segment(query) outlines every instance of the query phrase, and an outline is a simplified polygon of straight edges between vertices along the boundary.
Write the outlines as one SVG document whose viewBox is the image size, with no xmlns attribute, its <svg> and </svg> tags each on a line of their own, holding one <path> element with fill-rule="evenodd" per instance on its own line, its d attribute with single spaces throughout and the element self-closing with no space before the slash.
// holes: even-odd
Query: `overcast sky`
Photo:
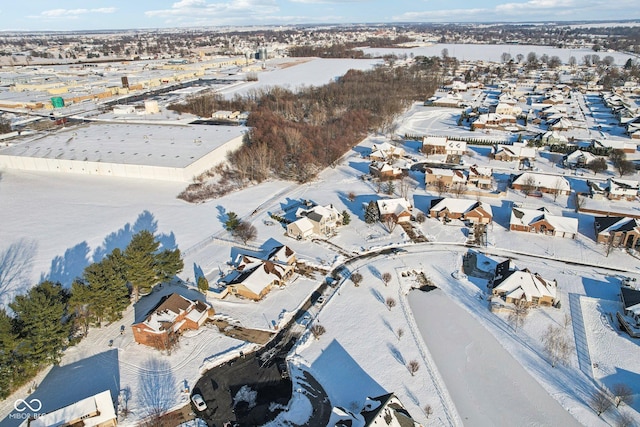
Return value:
<svg viewBox="0 0 640 427">
<path fill-rule="evenodd" d="M 8 0 L 0 2 L 0 30 L 75 30 L 215 26 L 238 26 L 319 23 L 464 22 L 584 20 L 640 19 L 640 6 L 637 0 L 471 0 L 466 1 L 458 0 L 178 0 L 25 0 L 20 2 Z"/>
</svg>

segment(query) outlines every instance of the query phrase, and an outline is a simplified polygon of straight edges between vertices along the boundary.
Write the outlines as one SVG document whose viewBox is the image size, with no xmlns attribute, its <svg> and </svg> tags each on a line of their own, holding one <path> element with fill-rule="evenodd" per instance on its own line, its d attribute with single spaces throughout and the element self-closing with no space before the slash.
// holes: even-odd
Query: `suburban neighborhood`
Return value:
<svg viewBox="0 0 640 427">
<path fill-rule="evenodd" d="M 0 252 L 0 426 L 282 426 L 637 425 L 640 414 L 640 87 L 638 52 L 612 45 L 635 37 L 637 25 L 612 21 L 609 36 L 588 37 L 570 32 L 589 24 L 552 25 L 553 33 L 566 34 L 566 45 L 500 39 L 504 30 L 411 25 L 286 27 L 203 35 L 179 30 L 83 34 L 55 33 L 56 45 L 32 44 L 21 32 L 0 33 L 5 51 L 0 58 L 0 190 L 3 200 Z M 381 72 L 429 76 L 434 91 L 421 99 L 402 100 L 402 109 L 377 122 L 340 103 L 338 94 L 376 80 Z M 348 46 L 349 55 L 323 57 L 335 46 Z M 307 90 L 317 99 L 299 108 Z M 491 59 L 472 58 L 468 45 Z M 543 30 L 532 28 L 535 37 L 546 38 Z M 358 137 L 344 150 L 347 135 Z"/>
</svg>

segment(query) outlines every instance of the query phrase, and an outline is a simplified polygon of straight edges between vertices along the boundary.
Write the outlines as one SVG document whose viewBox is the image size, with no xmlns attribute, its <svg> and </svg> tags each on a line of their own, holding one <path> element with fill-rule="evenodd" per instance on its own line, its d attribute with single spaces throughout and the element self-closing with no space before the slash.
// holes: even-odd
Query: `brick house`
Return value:
<svg viewBox="0 0 640 427">
<path fill-rule="evenodd" d="M 161 298 L 157 305 L 148 312 L 143 321 L 132 325 L 134 339 L 137 343 L 147 345 L 160 350 L 170 349 L 177 341 L 181 333 L 186 330 L 197 330 L 214 312 L 213 308 L 207 303 L 202 301 L 193 301 L 176 293 L 172 293 Z"/>
</svg>

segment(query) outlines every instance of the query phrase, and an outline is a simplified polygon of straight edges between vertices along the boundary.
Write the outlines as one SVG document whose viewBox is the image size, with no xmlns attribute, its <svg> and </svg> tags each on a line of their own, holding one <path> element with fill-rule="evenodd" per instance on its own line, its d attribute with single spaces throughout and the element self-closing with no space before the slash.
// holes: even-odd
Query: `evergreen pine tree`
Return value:
<svg viewBox="0 0 640 427">
<path fill-rule="evenodd" d="M 13 353 L 17 343 L 17 337 L 13 330 L 13 323 L 12 318 L 8 315 L 4 309 L 0 309 L 0 400 L 7 398 L 12 390 L 12 385 L 14 374 L 14 360 Z"/>
<path fill-rule="evenodd" d="M 73 314 L 74 323 L 75 327 L 81 330 L 83 336 L 87 336 L 89 327 L 95 320 L 95 316 L 92 311 L 91 300 L 91 293 L 88 285 L 80 281 L 73 281 L 71 288 L 71 296 L 68 305 L 68 311 Z"/>
<path fill-rule="evenodd" d="M 350 215 L 345 209 L 342 213 L 342 217 L 343 217 L 342 223 L 343 225 L 347 225 L 349 224 L 351 220 Z"/>
<path fill-rule="evenodd" d="M 62 354 L 62 350 L 67 341 L 70 334 L 70 324 L 66 323 L 68 294 L 59 283 L 45 281 L 34 287 L 25 295 L 20 295 L 8 306 L 15 312 L 15 322 L 19 340 L 16 351 L 30 374 L 35 374 L 39 368 L 45 364 L 57 362 Z"/>
<path fill-rule="evenodd" d="M 155 254 L 158 249 L 159 245 L 152 233 L 146 230 L 143 230 L 133 236 L 131 241 L 124 252 L 124 264 L 126 267 L 126 275 L 127 281 L 131 283 L 136 300 L 138 299 L 141 292 L 149 293 L 157 281 L 155 260 Z"/>
<path fill-rule="evenodd" d="M 171 250 L 165 249 L 156 255 L 156 274 L 159 281 L 168 281 L 183 270 L 184 266 L 183 259 L 182 261 L 180 250 L 176 248 L 177 249 Z"/>
<path fill-rule="evenodd" d="M 365 210 L 365 213 L 364 218 L 366 223 L 368 224 L 372 224 L 378 221 L 379 221 L 379 213 L 377 205 L 374 201 L 370 201 Z"/>
<path fill-rule="evenodd" d="M 202 293 L 206 293 L 209 287 L 209 285 L 208 281 L 205 276 L 200 276 L 199 278 L 198 276 L 197 284 L 198 288 Z"/>
<path fill-rule="evenodd" d="M 225 225 L 225 229 L 230 232 L 236 229 L 240 222 L 240 220 L 235 212 L 228 212 L 227 217 L 227 219 L 224 224 Z"/>
</svg>

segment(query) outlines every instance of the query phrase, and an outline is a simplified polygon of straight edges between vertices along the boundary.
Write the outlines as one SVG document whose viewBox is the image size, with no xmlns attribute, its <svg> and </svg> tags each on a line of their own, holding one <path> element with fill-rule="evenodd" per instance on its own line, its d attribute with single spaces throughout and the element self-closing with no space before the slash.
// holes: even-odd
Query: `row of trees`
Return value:
<svg viewBox="0 0 640 427">
<path fill-rule="evenodd" d="M 74 344 L 88 334 L 90 326 L 99 326 L 119 320 L 131 301 L 131 294 L 136 300 L 141 293 L 150 292 L 152 287 L 175 276 L 184 268 L 179 249 L 159 249 L 160 243 L 151 232 L 144 230 L 134 235 L 125 250 L 115 249 L 101 260 L 86 267 L 81 278 L 76 279 L 69 290 L 58 283 L 45 281 L 31 288 L 26 294 L 17 296 L 9 305 L 13 315 L 0 308 L 0 398 L 5 398 L 16 388 L 26 383 L 47 365 L 59 362 L 64 347 Z"/>
<path fill-rule="evenodd" d="M 305 182 L 311 179 L 323 168 L 333 165 L 348 150 L 358 143 L 372 130 L 391 131 L 394 118 L 399 114 L 415 99 L 425 99 L 432 95 L 439 84 L 441 72 L 440 59 L 417 58 L 416 63 L 410 67 L 380 67 L 366 71 L 351 70 L 342 77 L 324 86 L 307 88 L 294 92 L 278 87 L 257 91 L 241 99 L 236 99 L 227 103 L 212 95 L 191 98 L 185 105 L 171 107 L 177 110 L 208 116 L 217 109 L 236 109 L 251 112 L 247 124 L 251 129 L 242 148 L 231 155 L 230 159 L 238 179 L 244 181 L 259 182 L 272 176 L 284 179 Z"/>
</svg>

